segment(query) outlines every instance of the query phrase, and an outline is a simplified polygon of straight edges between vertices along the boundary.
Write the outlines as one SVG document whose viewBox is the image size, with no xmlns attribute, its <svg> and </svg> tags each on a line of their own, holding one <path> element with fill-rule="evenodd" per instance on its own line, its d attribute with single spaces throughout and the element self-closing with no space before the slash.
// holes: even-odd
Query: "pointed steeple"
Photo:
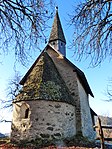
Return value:
<svg viewBox="0 0 112 149">
<path fill-rule="evenodd" d="M 58 10 L 57 8 L 55 16 L 54 21 L 51 32 L 49 42 L 56 40 L 60 40 L 64 42 L 65 43 L 66 43 L 66 39 L 65 38 L 62 27 L 59 16 L 58 11 Z"/>
<path fill-rule="evenodd" d="M 62 27 L 59 16 L 58 12 L 58 8 L 57 7 L 55 16 L 54 21 L 52 27 L 51 34 L 50 32 L 49 44 L 54 48 L 59 51 L 65 56 L 66 56 L 65 45 L 66 45 L 66 41 Z"/>
</svg>

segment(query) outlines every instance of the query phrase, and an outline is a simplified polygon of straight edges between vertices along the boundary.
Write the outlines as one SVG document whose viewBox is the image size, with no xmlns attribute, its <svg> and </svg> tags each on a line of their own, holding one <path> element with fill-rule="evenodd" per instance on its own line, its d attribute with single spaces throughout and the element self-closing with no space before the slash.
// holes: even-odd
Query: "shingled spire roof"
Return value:
<svg viewBox="0 0 112 149">
<path fill-rule="evenodd" d="M 60 20 L 58 13 L 58 9 L 56 10 L 56 14 L 54 20 L 54 21 L 51 32 L 49 40 L 49 42 L 56 40 L 60 40 L 64 42 L 65 44 L 66 42 L 66 41 L 63 31 Z"/>
</svg>

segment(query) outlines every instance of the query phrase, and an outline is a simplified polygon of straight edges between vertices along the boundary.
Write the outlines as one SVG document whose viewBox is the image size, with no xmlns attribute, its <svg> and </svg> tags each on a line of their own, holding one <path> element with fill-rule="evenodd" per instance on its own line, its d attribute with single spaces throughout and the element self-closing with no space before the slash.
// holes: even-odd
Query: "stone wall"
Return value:
<svg viewBox="0 0 112 149">
<path fill-rule="evenodd" d="M 79 91 L 80 101 L 81 107 L 80 105 L 81 109 L 81 113 L 82 125 L 82 130 L 83 136 L 88 137 L 90 139 L 95 139 L 95 132 L 93 128 L 92 118 L 91 117 L 90 108 L 88 96 L 83 87 L 80 81 L 78 80 L 80 79 L 77 79 Z"/>
<path fill-rule="evenodd" d="M 66 84 L 66 85 L 68 88 L 72 97 L 73 97 L 75 105 L 76 109 L 75 107 L 76 119 L 76 129 L 77 133 L 80 133 L 82 130 L 81 125 L 82 127 L 81 120 L 80 101 L 78 86 L 77 79 L 77 75 L 73 68 L 74 67 L 72 67 L 64 60 L 63 56 L 60 55 L 62 54 L 59 54 L 51 49 L 49 49 L 47 50 L 49 54 L 52 58 L 59 72 Z"/>
<path fill-rule="evenodd" d="M 45 139 L 61 139 L 74 136 L 76 133 L 76 126 L 75 111 L 75 107 L 72 105 L 66 103 L 51 101 L 39 100 L 34 101 L 18 102 L 13 104 L 13 117 L 12 128 L 11 139 L 14 141 L 26 140 L 30 140 L 38 138 Z M 21 108 L 23 104 L 25 104 L 29 106 L 29 113 L 28 118 L 23 118 L 24 113 L 22 113 L 23 115 L 20 114 Z"/>
<path fill-rule="evenodd" d="M 74 136 L 75 134 L 82 133 L 84 137 L 85 136 L 92 139 L 93 138 L 95 133 L 94 132 L 92 126 L 92 121 L 90 112 L 90 108 L 88 98 L 88 96 L 83 87 L 80 81 L 80 79 L 78 79 L 77 73 L 72 66 L 67 63 L 61 54 L 58 54 L 58 52 L 56 52 L 49 48 L 47 51 L 50 56 L 52 59 L 60 75 L 63 79 L 73 99 L 74 103 L 74 105 L 69 103 L 65 103 L 65 101 L 60 101 L 56 100 L 52 101 L 48 101 L 49 98 L 45 100 L 41 100 L 45 98 L 43 98 L 39 100 L 41 98 L 34 98 L 34 96 L 32 96 L 28 98 L 26 98 L 26 101 L 19 101 L 14 103 L 13 106 L 14 107 L 13 114 L 12 131 L 11 136 L 12 140 L 16 140 L 14 141 L 21 140 L 30 140 L 38 138 L 45 139 L 62 139 Z M 38 79 L 37 75 L 38 69 L 36 71 L 34 68 L 35 75 Z M 32 74 L 30 76 L 34 78 Z M 24 110 L 20 108 L 24 107 Z M 37 84 L 39 83 L 36 80 Z M 57 84 L 59 85 L 59 81 Z M 62 85 L 61 88 L 63 88 Z"/>
<path fill-rule="evenodd" d="M 80 81 L 79 77 L 78 77 L 76 72 L 74 71 L 73 67 L 68 64 L 61 55 L 52 50 L 48 49 L 48 53 L 49 53 L 58 69 L 58 70 L 62 76 L 67 86 L 68 87 L 71 94 L 74 99 L 75 107 L 76 107 L 75 111 L 76 115 L 76 130 L 77 134 L 80 133 L 82 133 L 82 135 L 87 137 L 91 139 L 94 139 L 95 135 L 95 131 L 93 130 L 92 117 L 91 119 L 90 107 L 88 99 L 88 96 L 85 90 Z"/>
</svg>

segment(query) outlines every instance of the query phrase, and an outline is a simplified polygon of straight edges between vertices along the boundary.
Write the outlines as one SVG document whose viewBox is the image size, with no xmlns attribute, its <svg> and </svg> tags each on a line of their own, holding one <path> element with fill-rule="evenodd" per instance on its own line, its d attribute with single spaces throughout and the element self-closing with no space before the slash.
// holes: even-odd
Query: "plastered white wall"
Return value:
<svg viewBox="0 0 112 149">
<path fill-rule="evenodd" d="M 95 132 L 93 128 L 92 118 L 91 117 L 90 108 L 88 96 L 83 87 L 81 83 L 78 78 L 77 76 L 78 87 L 79 89 L 80 102 L 81 112 L 82 126 L 82 130 L 83 136 L 87 137 L 91 139 L 95 139 Z"/>
</svg>

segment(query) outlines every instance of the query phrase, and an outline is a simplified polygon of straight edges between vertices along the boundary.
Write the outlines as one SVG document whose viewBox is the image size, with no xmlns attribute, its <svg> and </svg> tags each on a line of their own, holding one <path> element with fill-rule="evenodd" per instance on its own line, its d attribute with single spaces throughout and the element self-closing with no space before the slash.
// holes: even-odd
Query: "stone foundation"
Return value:
<svg viewBox="0 0 112 149">
<path fill-rule="evenodd" d="M 35 101 L 31 100 L 33 101 L 20 102 L 14 103 L 13 106 L 13 118 L 12 127 L 11 140 L 18 142 L 22 140 L 27 140 L 29 141 L 37 139 L 35 138 L 46 139 L 54 139 L 59 140 L 57 139 L 62 139 L 74 136 L 76 134 L 76 130 L 75 111 L 75 107 L 72 105 L 65 103 L 52 101 L 38 100 Z M 30 108 L 29 109 L 28 117 L 26 119 L 25 116 L 25 103 L 26 105 L 26 109 Z M 20 109 L 24 107 L 24 111 L 23 109 Z"/>
</svg>

